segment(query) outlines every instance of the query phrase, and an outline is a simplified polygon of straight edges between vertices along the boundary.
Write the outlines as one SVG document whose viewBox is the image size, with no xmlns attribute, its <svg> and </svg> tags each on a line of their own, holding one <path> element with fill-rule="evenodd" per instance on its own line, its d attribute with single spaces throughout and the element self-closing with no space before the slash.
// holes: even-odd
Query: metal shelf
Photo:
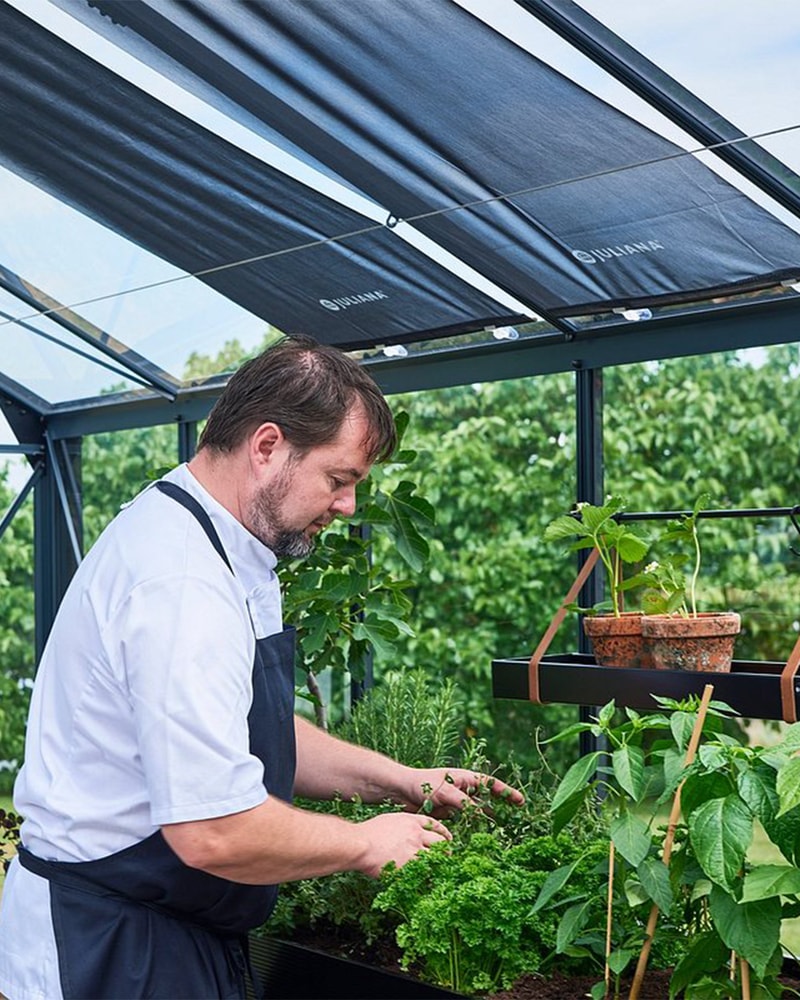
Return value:
<svg viewBox="0 0 800 1000">
<path fill-rule="evenodd" d="M 714 699 L 725 702 L 741 717 L 769 719 L 784 719 L 779 679 L 787 663 L 768 661 L 733 661 L 730 673 L 702 672 L 604 667 L 597 665 L 590 654 L 570 653 L 544 655 L 539 662 L 539 691 L 541 703 L 561 703 L 585 705 L 603 705 L 613 698 L 618 705 L 643 710 L 654 710 L 660 708 L 652 695 L 681 699 L 691 695 L 701 696 L 706 684 L 714 684 Z M 492 680 L 493 696 L 500 699 L 529 700 L 529 657 L 496 659 L 492 661 Z M 792 680 L 796 713 L 800 691 L 800 676 Z"/>
</svg>

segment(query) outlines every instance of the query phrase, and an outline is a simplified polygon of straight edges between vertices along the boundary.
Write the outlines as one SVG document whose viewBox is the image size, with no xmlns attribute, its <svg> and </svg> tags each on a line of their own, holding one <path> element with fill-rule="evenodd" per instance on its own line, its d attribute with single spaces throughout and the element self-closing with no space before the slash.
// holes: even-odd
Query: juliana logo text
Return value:
<svg viewBox="0 0 800 1000">
<path fill-rule="evenodd" d="M 325 308 L 332 311 L 340 311 L 354 306 L 389 298 L 387 294 L 379 290 L 375 290 L 369 292 L 361 293 L 328 299 L 326 298 L 319 300 L 320 304 Z"/>
<path fill-rule="evenodd" d="M 623 257 L 635 254 L 653 252 L 666 249 L 659 240 L 648 240 L 643 242 L 628 243 L 585 250 L 573 250 L 572 255 L 579 261 L 586 264 L 594 264 L 617 257 Z"/>
</svg>

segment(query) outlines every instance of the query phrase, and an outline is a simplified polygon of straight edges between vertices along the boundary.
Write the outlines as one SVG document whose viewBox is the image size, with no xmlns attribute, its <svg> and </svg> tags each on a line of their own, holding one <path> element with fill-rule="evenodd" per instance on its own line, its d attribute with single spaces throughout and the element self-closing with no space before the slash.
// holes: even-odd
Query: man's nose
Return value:
<svg viewBox="0 0 800 1000">
<path fill-rule="evenodd" d="M 338 492 L 331 506 L 331 510 L 336 514 L 343 517 L 348 518 L 354 515 L 356 508 L 356 491 L 355 484 Z"/>
</svg>

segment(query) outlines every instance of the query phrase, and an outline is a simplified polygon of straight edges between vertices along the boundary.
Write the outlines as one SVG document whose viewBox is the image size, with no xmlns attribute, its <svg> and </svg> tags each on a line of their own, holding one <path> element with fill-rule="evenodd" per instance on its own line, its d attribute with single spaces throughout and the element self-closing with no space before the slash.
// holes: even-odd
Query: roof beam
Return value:
<svg viewBox="0 0 800 1000">
<path fill-rule="evenodd" d="M 151 362 L 86 319 L 5 267 L 0 264 L 0 286 L 40 314 L 45 315 L 51 320 L 104 355 L 111 358 L 126 371 L 133 374 L 137 381 L 153 387 L 156 391 L 173 399 L 177 393 L 178 382 Z"/>
<path fill-rule="evenodd" d="M 638 324 L 611 322 L 605 327 L 568 334 L 556 334 L 422 352 L 402 358 L 367 358 L 363 363 L 386 394 L 427 390 L 477 382 L 518 378 L 586 368 L 594 368 L 798 341 L 800 296 L 770 302 L 742 303 L 696 314 L 662 316 Z M 53 406 L 48 417 L 48 432 L 52 439 L 117 430 L 203 419 L 224 387 L 227 377 L 217 376 L 199 385 L 180 390 L 175 401 L 168 401 L 149 393 L 134 392 Z"/>
</svg>

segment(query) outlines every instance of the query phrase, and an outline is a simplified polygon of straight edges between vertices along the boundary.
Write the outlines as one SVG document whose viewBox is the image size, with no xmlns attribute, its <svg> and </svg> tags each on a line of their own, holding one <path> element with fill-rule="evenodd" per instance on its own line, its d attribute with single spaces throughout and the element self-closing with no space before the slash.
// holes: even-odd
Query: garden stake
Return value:
<svg viewBox="0 0 800 1000">
<path fill-rule="evenodd" d="M 740 968 L 742 989 L 742 1000 L 750 1000 L 751 996 L 750 988 L 749 965 L 746 959 L 745 959 L 740 956 L 739 960 L 740 964 Z"/>
<path fill-rule="evenodd" d="M 613 840 L 611 840 L 609 846 L 609 870 L 607 904 L 607 919 L 604 976 L 605 986 L 605 997 L 607 998 L 609 993 L 610 979 L 610 972 L 609 959 L 611 948 L 612 922 L 613 880 L 614 876 L 615 846 Z"/>
<path fill-rule="evenodd" d="M 637 1000 L 646 969 L 659 911 L 655 902 L 651 909 L 646 929 L 646 936 L 640 955 L 629 995 L 629 1000 Z M 684 768 L 693 762 L 699 743 L 709 704 L 713 695 L 713 685 L 707 684 L 704 689 L 697 716 L 691 735 L 684 761 Z M 676 829 L 680 813 L 680 795 L 683 780 L 675 791 L 662 853 L 662 859 L 665 865 L 669 864 Z"/>
</svg>

